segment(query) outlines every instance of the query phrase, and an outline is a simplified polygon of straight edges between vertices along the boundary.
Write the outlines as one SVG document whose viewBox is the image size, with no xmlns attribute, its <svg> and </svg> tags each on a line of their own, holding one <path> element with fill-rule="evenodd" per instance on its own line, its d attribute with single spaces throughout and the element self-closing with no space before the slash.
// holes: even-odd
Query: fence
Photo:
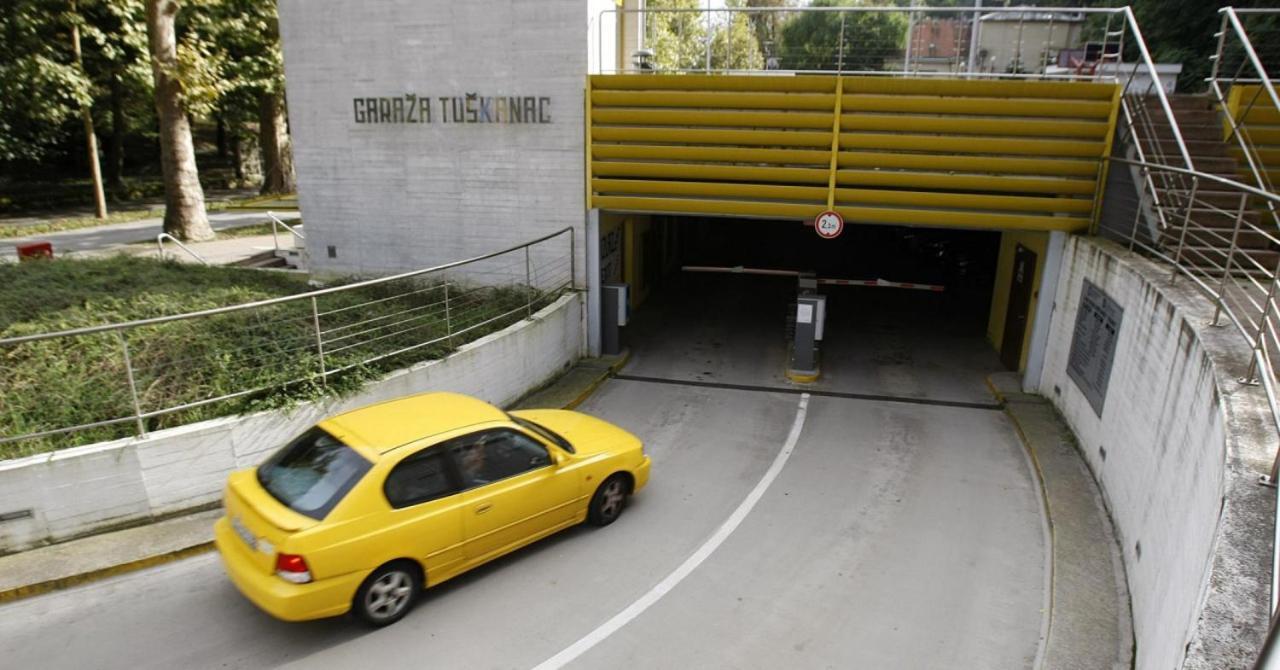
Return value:
<svg viewBox="0 0 1280 670">
<path fill-rule="evenodd" d="M 443 356 L 459 345 L 527 317 L 574 284 L 574 229 L 568 228 L 515 247 L 432 268 L 261 301 L 184 314 L 50 333 L 24 334 L 0 339 L 0 357 L 5 371 L 0 380 L 0 455 L 11 456 L 136 434 L 145 435 L 149 430 L 238 412 L 351 387 L 376 374 L 421 360 Z"/>
</svg>

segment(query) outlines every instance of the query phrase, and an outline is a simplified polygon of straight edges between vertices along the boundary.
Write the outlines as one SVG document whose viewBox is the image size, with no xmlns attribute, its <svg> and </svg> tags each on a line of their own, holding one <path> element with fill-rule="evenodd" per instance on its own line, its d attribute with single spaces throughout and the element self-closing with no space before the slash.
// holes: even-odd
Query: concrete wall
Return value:
<svg viewBox="0 0 1280 670">
<path fill-rule="evenodd" d="M 314 271 L 324 274 L 381 274 L 424 267 L 509 247 L 567 226 L 583 227 L 585 208 L 584 157 L 584 93 L 589 33 L 587 0 L 466 0 L 363 0 L 281 0 L 279 11 L 301 210 L 307 224 L 307 243 Z M 546 123 L 472 122 L 445 120 L 441 97 L 464 99 L 475 93 L 477 109 L 485 99 L 531 96 L 546 99 Z M 358 123 L 356 99 L 399 101 L 405 112 Z M 423 96 L 430 101 L 430 118 L 408 113 Z"/>
<path fill-rule="evenodd" d="M 296 408 L 212 420 L 156 432 L 145 439 L 131 438 L 0 463 L 0 511 L 33 510 L 30 517 L 0 523 L 0 554 L 177 512 L 217 502 L 229 472 L 258 464 L 269 453 L 323 417 L 376 402 L 425 391 L 447 390 L 469 394 L 503 407 L 549 380 L 583 354 L 582 295 L 571 293 L 529 319 L 463 346 L 447 359 L 432 361 L 393 373 L 350 397 L 300 405 Z"/>
<path fill-rule="evenodd" d="M 1268 424 L 1259 388 L 1237 384 L 1249 351 L 1235 329 L 1207 327 L 1213 307 L 1185 278 L 1171 287 L 1168 271 L 1109 242 L 1074 236 L 1067 241 L 1059 279 L 1040 392 L 1052 400 L 1078 437 L 1080 450 L 1104 493 L 1118 534 L 1131 593 L 1138 668 L 1239 667 L 1250 665 L 1265 626 L 1271 530 L 1266 490 L 1255 483 L 1276 448 L 1275 427 Z M 1066 371 L 1084 279 L 1099 287 L 1124 310 L 1104 405 L 1099 417 Z"/>
</svg>

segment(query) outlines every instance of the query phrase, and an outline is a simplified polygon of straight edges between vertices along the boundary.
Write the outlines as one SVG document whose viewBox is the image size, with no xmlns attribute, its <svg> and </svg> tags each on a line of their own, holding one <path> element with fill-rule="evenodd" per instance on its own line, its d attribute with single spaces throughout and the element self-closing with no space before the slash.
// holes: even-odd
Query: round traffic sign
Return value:
<svg viewBox="0 0 1280 670">
<path fill-rule="evenodd" d="M 814 226 L 816 231 L 819 236 L 825 239 L 833 239 L 839 236 L 843 231 L 844 225 L 844 221 L 841 215 L 835 211 L 828 210 L 821 213 L 815 219 Z"/>
</svg>

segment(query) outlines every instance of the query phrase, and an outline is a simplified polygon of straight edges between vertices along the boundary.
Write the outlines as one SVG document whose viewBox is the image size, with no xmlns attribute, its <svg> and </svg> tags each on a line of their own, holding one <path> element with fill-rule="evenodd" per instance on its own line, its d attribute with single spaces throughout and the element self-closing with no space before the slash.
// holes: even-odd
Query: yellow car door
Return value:
<svg viewBox="0 0 1280 670">
<path fill-rule="evenodd" d="M 383 541 L 393 546 L 403 548 L 423 562 L 430 585 L 447 578 L 460 568 L 465 559 L 463 514 L 466 503 L 460 485 L 443 449 L 430 448 L 403 459 L 388 473 L 383 486 L 383 492 L 391 510 Z"/>
<path fill-rule="evenodd" d="M 573 503 L 579 494 L 578 472 L 559 467 L 546 446 L 529 436 L 515 430 L 503 428 L 471 435 L 453 444 L 450 450 L 465 486 L 463 522 L 466 539 L 465 553 L 468 564 L 482 562 L 546 535 L 566 525 L 573 517 Z"/>
</svg>

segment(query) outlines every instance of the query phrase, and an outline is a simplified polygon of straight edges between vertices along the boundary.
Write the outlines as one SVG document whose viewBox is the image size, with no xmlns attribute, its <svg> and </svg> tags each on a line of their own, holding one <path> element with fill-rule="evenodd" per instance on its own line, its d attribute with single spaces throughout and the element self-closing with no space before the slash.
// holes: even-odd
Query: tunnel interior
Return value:
<svg viewBox="0 0 1280 670">
<path fill-rule="evenodd" d="M 629 368 L 636 374 L 693 381 L 738 384 L 785 384 L 798 283 L 798 277 L 754 274 L 754 270 L 807 272 L 820 279 L 867 280 L 940 286 L 942 291 L 880 286 L 821 284 L 816 291 L 827 299 L 826 321 L 819 354 L 821 373 L 817 386 L 854 392 L 956 399 L 987 397 L 981 380 L 1003 367 L 987 333 L 1001 244 L 1001 232 L 859 225 L 846 225 L 840 237 L 825 240 L 802 222 L 711 217 L 654 216 L 640 224 L 617 227 L 624 237 L 614 246 L 603 233 L 602 255 L 616 245 L 623 269 L 603 264 L 602 271 L 630 281 L 633 311 L 623 339 L 633 356 Z M 693 268 L 739 268 L 743 271 L 697 271 Z"/>
</svg>

